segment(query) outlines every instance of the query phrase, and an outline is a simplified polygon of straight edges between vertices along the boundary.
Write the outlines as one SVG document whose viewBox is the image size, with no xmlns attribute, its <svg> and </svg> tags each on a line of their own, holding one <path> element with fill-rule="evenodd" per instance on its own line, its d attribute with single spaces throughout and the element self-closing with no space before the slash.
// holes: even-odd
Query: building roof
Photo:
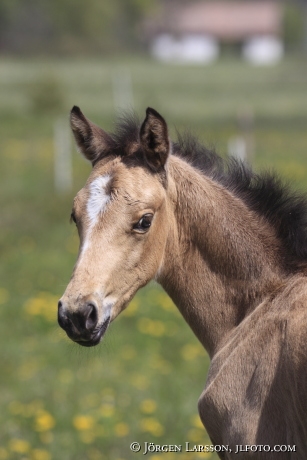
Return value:
<svg viewBox="0 0 307 460">
<path fill-rule="evenodd" d="M 268 1 L 221 1 L 211 2 L 191 2 L 179 6 L 171 5 L 168 9 L 163 12 L 163 17 L 157 18 L 155 22 L 150 24 L 151 33 L 159 33 L 164 32 L 176 34 L 205 34 L 210 35 L 222 41 L 235 41 L 240 40 L 257 35 L 272 35 L 277 36 L 281 33 L 282 19 L 282 6 L 279 2 L 267 0 Z"/>
</svg>

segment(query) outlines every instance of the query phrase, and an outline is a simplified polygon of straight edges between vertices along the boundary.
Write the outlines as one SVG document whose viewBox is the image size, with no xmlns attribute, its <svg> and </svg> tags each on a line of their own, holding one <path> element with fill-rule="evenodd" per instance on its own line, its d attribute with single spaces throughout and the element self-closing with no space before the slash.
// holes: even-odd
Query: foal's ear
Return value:
<svg viewBox="0 0 307 460">
<path fill-rule="evenodd" d="M 146 160 L 149 166 L 155 171 L 157 171 L 164 167 L 165 164 L 170 151 L 170 142 L 168 136 L 168 131 L 166 122 L 158 112 L 151 108 L 147 108 L 146 113 L 146 117 L 140 129 L 140 138 L 141 144 L 144 150 Z"/>
<path fill-rule="evenodd" d="M 84 116 L 79 107 L 75 106 L 71 109 L 70 119 L 70 123 L 77 145 L 82 154 L 94 165 L 97 160 L 106 154 L 108 146 L 108 134 L 104 132 L 101 128 L 97 126 Z"/>
</svg>

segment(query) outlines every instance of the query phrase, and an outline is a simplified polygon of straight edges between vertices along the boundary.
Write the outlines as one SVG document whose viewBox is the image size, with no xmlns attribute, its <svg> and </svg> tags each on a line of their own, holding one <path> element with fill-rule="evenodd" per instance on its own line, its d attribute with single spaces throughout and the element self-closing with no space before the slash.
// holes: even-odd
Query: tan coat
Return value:
<svg viewBox="0 0 307 460">
<path fill-rule="evenodd" d="M 154 278 L 162 285 L 209 354 L 211 361 L 207 384 L 199 400 L 200 416 L 214 444 L 229 446 L 230 451 L 218 454 L 225 459 L 295 459 L 304 460 L 307 441 L 307 416 L 305 396 L 307 379 L 306 352 L 307 327 L 306 314 L 307 285 L 305 274 L 307 253 L 305 200 L 292 196 L 272 176 L 258 177 L 240 164 L 231 164 L 227 170 L 219 158 L 190 139 L 171 145 L 165 121 L 156 111 L 150 108 L 140 129 L 134 121 L 127 121 L 116 134 L 110 135 L 94 125 L 75 106 L 71 115 L 72 128 L 79 148 L 94 166 L 86 185 L 76 196 L 72 213 L 80 234 L 80 252 L 71 280 L 59 304 L 59 323 L 73 340 L 87 347 L 98 344 L 109 325 L 128 304 L 138 289 Z M 295 446 L 294 452 L 236 452 L 241 445 Z M 202 155 L 205 164 L 202 172 L 196 163 Z"/>
</svg>

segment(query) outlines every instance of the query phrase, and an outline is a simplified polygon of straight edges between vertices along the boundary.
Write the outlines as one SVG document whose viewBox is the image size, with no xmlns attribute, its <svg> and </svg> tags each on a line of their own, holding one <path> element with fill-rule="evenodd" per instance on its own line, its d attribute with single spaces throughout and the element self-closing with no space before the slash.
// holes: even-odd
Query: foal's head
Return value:
<svg viewBox="0 0 307 460">
<path fill-rule="evenodd" d="M 89 121 L 78 108 L 74 107 L 71 113 L 71 125 L 78 147 L 85 157 L 92 162 L 93 168 L 86 184 L 75 197 L 71 216 L 77 227 L 80 239 L 79 255 L 70 281 L 63 296 L 59 302 L 58 321 L 71 339 L 86 347 L 98 344 L 111 321 L 125 308 L 138 289 L 150 281 L 155 275 L 162 261 L 168 230 L 166 190 L 167 186 L 166 163 L 170 148 L 166 123 L 162 117 L 153 109 L 147 109 L 146 117 L 140 128 L 128 129 L 125 135 L 110 135 Z"/>
</svg>

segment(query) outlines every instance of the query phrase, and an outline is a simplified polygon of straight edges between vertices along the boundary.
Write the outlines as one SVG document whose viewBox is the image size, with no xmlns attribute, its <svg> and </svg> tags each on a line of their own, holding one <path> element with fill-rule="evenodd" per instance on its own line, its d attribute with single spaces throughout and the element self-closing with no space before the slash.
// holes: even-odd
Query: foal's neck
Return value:
<svg viewBox="0 0 307 460">
<path fill-rule="evenodd" d="M 223 187 L 201 174 L 178 158 L 172 156 L 169 161 L 169 213 L 171 221 L 170 230 L 163 263 L 157 278 L 173 300 L 192 329 L 212 357 L 231 331 L 280 283 L 279 263 L 276 258 L 278 241 L 270 227 L 264 222 L 240 200 Z"/>
</svg>

